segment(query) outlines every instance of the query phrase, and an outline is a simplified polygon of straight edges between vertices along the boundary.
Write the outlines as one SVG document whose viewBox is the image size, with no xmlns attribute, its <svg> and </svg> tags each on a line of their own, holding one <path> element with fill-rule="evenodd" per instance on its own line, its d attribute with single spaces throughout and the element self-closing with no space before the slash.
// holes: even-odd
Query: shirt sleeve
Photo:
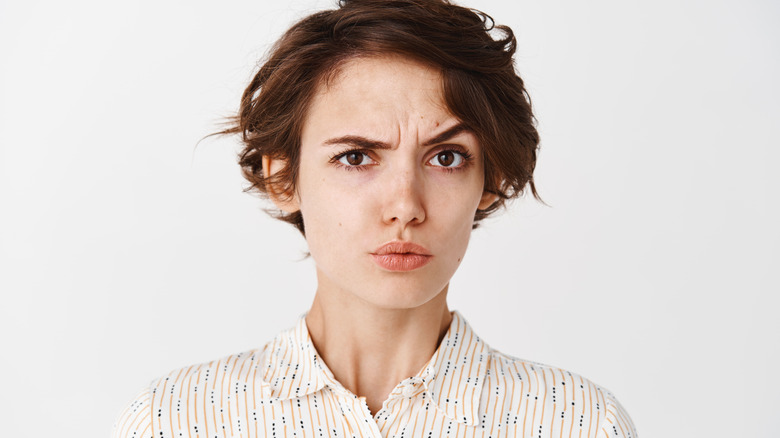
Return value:
<svg viewBox="0 0 780 438">
<path fill-rule="evenodd" d="M 152 420 L 151 403 L 151 392 L 148 387 L 138 394 L 132 402 L 125 409 L 119 417 L 114 425 L 111 436 L 113 438 L 153 438 L 151 424 Z"/>
<path fill-rule="evenodd" d="M 598 434 L 598 438 L 637 438 L 638 436 L 636 429 L 628 413 L 611 393 L 605 391 L 606 407 L 606 414 L 600 425 L 600 429 Z"/>
</svg>

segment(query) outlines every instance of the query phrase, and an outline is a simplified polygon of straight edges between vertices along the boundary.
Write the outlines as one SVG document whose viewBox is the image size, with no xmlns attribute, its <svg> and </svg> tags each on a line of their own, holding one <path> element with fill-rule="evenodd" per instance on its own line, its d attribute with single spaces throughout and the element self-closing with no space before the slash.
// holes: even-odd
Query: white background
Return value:
<svg viewBox="0 0 780 438">
<path fill-rule="evenodd" d="M 525 199 L 475 232 L 469 252 L 451 285 L 451 307 L 461 311 L 480 335 L 500 351 L 578 372 L 613 391 L 631 414 L 642 437 L 769 437 L 778 435 L 780 344 L 778 167 L 780 142 L 780 5 L 770 1 L 473 1 L 468 3 L 515 29 L 519 40 L 517 64 L 530 89 L 543 139 L 536 180 L 548 207 Z M 172 369 L 260 346 L 306 310 L 315 288 L 312 261 L 299 262 L 306 244 L 291 226 L 267 218 L 257 198 L 245 193 L 235 160 L 236 139 L 200 139 L 235 109 L 259 57 L 293 20 L 334 3 L 309 1 L 161 2 L 51 1 L 0 2 L 0 379 L 0 436 L 106 437 L 117 414 L 146 383 Z"/>
</svg>

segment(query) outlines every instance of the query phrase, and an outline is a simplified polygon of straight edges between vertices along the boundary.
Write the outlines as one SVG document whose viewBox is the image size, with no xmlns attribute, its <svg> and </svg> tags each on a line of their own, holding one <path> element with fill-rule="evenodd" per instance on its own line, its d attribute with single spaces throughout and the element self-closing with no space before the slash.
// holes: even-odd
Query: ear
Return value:
<svg viewBox="0 0 780 438">
<path fill-rule="evenodd" d="M 277 187 L 270 183 L 266 183 L 266 190 L 270 198 L 277 208 L 287 213 L 294 213 L 300 210 L 300 203 L 296 193 L 289 194 L 284 192 Z M 273 159 L 268 156 L 263 156 L 262 161 L 263 173 L 267 178 L 273 175 L 283 168 L 286 164 L 286 160 L 277 159 Z"/>
<path fill-rule="evenodd" d="M 491 193 L 487 191 L 483 191 L 483 193 L 478 206 L 478 210 L 485 210 L 498 200 L 498 195 Z"/>
</svg>

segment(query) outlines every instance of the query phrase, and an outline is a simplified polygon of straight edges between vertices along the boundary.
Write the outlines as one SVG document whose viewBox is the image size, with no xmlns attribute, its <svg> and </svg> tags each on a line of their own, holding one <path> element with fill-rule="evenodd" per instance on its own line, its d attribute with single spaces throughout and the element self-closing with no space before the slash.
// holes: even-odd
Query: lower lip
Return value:
<svg viewBox="0 0 780 438">
<path fill-rule="evenodd" d="M 425 265 L 430 262 L 432 256 L 408 253 L 409 254 L 396 254 L 384 254 L 382 255 L 372 254 L 373 259 L 382 268 L 392 271 L 409 271 L 417 269 Z"/>
</svg>

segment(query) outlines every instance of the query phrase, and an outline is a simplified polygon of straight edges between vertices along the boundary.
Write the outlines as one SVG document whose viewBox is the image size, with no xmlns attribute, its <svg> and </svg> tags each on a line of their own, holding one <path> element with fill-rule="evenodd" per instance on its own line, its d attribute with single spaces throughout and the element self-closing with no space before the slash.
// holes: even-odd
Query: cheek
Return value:
<svg viewBox="0 0 780 438">
<path fill-rule="evenodd" d="M 323 171 L 302 166 L 298 187 L 301 213 L 303 217 L 306 233 L 306 239 L 313 255 L 324 252 L 332 252 L 344 246 L 347 241 L 355 242 L 360 240 L 361 236 L 357 231 L 362 229 L 361 225 L 365 215 L 366 203 L 362 193 L 353 186 L 347 185 Z"/>
<path fill-rule="evenodd" d="M 482 184 L 464 184 L 458 186 L 454 191 L 451 185 L 448 190 L 442 188 L 433 192 L 430 215 L 431 221 L 436 223 L 434 227 L 440 235 L 436 238 L 442 245 L 446 246 L 448 253 L 452 254 L 452 258 L 462 258 L 467 246 L 472 230 L 475 215 L 482 192 Z"/>
<path fill-rule="evenodd" d="M 483 191 L 483 185 L 481 173 L 476 172 L 463 179 L 453 182 L 454 178 L 446 178 L 450 175 L 438 175 L 430 181 L 432 182 L 429 192 L 430 201 L 437 211 L 447 211 L 445 220 L 456 222 L 473 222 L 473 216 L 479 204 Z"/>
</svg>

